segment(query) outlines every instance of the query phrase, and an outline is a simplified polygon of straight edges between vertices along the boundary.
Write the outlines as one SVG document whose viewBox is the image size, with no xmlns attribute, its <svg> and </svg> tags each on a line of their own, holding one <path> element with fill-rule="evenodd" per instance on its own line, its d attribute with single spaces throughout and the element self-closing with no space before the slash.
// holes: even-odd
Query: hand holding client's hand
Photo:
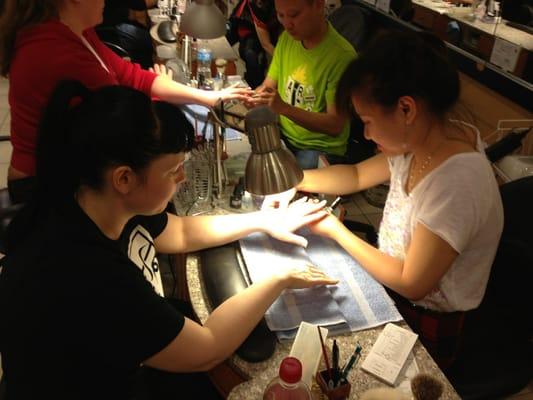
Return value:
<svg viewBox="0 0 533 400">
<path fill-rule="evenodd" d="M 292 232 L 306 225 L 317 222 L 329 215 L 323 209 L 326 203 L 325 201 L 315 202 L 304 197 L 290 204 L 287 208 L 267 209 L 260 212 L 264 221 L 264 231 L 276 239 L 305 247 L 307 246 L 307 239 L 293 233 Z"/>
<path fill-rule="evenodd" d="M 252 89 L 248 88 L 238 87 L 239 83 L 237 83 L 230 86 L 219 91 L 212 92 L 216 95 L 217 99 L 219 98 L 225 101 L 235 99 L 239 100 L 245 103 L 249 103 L 251 101 L 253 93 Z"/>
<path fill-rule="evenodd" d="M 268 105 L 275 113 L 282 114 L 283 109 L 286 104 L 280 97 L 277 89 L 266 86 L 259 86 L 255 91 L 252 97 L 252 102 L 254 106 L 263 105 Z"/>
</svg>

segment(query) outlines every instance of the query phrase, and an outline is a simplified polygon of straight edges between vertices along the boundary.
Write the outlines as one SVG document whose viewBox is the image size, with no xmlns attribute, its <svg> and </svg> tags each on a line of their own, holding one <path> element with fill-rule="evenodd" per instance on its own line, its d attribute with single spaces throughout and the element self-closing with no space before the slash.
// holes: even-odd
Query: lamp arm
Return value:
<svg viewBox="0 0 533 400">
<path fill-rule="evenodd" d="M 245 134 L 249 136 L 248 132 L 246 131 L 244 122 L 245 118 L 245 114 L 231 111 L 232 102 L 237 100 L 230 100 L 228 104 L 221 98 L 219 98 L 212 107 L 208 107 L 211 112 L 216 123 L 217 123 L 224 128 L 229 128 Z"/>
<path fill-rule="evenodd" d="M 211 113 L 211 114 L 217 123 L 224 128 L 229 128 L 229 126 L 225 121 L 224 115 L 225 113 L 224 106 L 224 102 L 222 98 L 219 98 L 212 107 L 210 105 L 208 108 Z"/>
</svg>

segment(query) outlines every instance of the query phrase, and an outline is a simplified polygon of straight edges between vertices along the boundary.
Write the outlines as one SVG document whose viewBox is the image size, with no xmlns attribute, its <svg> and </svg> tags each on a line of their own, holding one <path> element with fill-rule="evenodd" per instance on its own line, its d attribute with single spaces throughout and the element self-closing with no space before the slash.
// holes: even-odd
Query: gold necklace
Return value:
<svg viewBox="0 0 533 400">
<path fill-rule="evenodd" d="M 434 152 L 428 154 L 417 169 L 415 168 L 417 163 L 414 154 L 412 159 L 411 170 L 408 179 L 408 191 L 410 192 L 414 187 L 415 182 L 415 178 L 421 176 L 424 171 L 431 163 Z"/>
<path fill-rule="evenodd" d="M 424 172 L 431 164 L 432 160 L 435 155 L 442 147 L 448 139 L 443 137 L 442 139 L 436 146 L 424 159 L 418 168 L 416 168 L 417 164 L 416 159 L 414 153 L 412 158 L 411 167 L 407 181 L 407 192 L 410 193 L 413 189 L 416 183 L 415 181 L 418 177 L 418 182 L 422 176 Z"/>
</svg>

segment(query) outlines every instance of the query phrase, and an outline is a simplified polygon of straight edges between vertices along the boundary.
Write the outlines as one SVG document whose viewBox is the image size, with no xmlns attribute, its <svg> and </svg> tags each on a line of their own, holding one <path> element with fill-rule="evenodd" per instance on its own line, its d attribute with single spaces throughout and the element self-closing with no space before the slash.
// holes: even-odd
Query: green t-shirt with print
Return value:
<svg viewBox="0 0 533 400">
<path fill-rule="evenodd" d="M 312 49 L 306 49 L 300 41 L 294 40 L 286 31 L 281 35 L 275 48 L 274 55 L 268 73 L 268 77 L 276 81 L 279 94 L 283 101 L 293 106 L 312 112 L 326 112 L 327 104 L 334 104 L 337 85 L 340 78 L 349 63 L 357 56 L 350 43 L 339 34 L 328 21 L 328 32 L 320 44 Z M 311 131 L 301 126 L 284 116 L 280 116 L 280 123 L 283 133 L 293 146 L 302 149 L 316 149 L 330 154 L 341 155 L 345 154 L 349 131 L 348 121 L 340 135 L 332 136 L 319 132 Z"/>
</svg>

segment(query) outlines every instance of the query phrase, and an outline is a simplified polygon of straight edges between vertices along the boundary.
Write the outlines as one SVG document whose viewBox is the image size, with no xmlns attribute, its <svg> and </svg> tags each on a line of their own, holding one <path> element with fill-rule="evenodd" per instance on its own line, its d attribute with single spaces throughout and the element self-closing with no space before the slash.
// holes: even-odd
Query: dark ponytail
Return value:
<svg viewBox="0 0 533 400">
<path fill-rule="evenodd" d="M 108 86 L 91 92 L 78 81 L 65 81 L 60 83 L 52 95 L 43 115 L 38 131 L 36 154 L 36 183 L 34 195 L 9 228 L 8 235 L 9 241 L 8 246 L 15 244 L 49 208 L 55 207 L 73 199 L 80 186 L 86 186 L 99 191 L 103 186 L 105 173 L 108 168 L 121 165 L 128 166 L 138 173 L 142 173 L 155 158 L 165 154 L 189 151 L 193 143 L 194 133 L 192 126 L 178 108 L 163 102 L 153 103 L 148 96 L 132 88 L 120 86 Z"/>
<path fill-rule="evenodd" d="M 73 132 L 72 127 L 80 112 L 81 104 L 87 104 L 91 94 L 89 90 L 78 81 L 69 81 L 59 85 L 53 93 L 41 120 L 38 130 L 36 165 L 36 176 L 37 194 L 49 192 L 54 199 L 62 198 L 74 193 L 79 184 L 78 175 L 72 166 L 72 141 L 71 136 Z"/>
<path fill-rule="evenodd" d="M 386 109 L 394 107 L 401 96 L 410 96 L 424 102 L 428 108 L 436 117 L 443 118 L 451 110 L 458 100 L 460 88 L 458 72 L 447 56 L 447 51 L 443 42 L 434 35 L 426 33 L 402 32 L 387 32 L 377 37 L 356 60 L 349 65 L 339 81 L 336 102 L 340 110 L 346 112 L 350 110 L 351 98 L 355 92 L 363 96 L 369 101 L 379 105 Z"/>
</svg>

